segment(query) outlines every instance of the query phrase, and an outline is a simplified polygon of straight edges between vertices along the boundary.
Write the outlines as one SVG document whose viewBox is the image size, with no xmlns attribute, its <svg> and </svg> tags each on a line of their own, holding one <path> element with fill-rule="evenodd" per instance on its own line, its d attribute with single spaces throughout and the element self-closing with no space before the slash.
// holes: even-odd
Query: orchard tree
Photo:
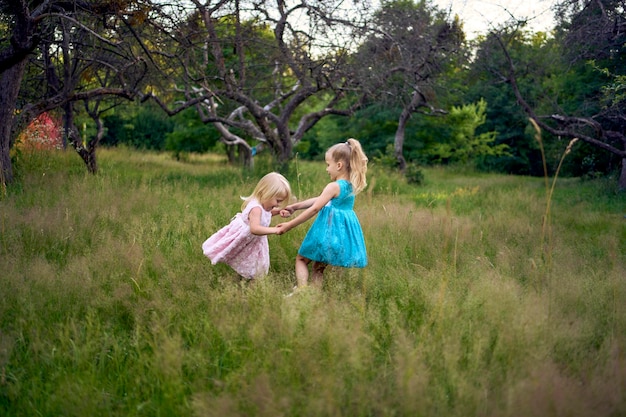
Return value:
<svg viewBox="0 0 626 417">
<path fill-rule="evenodd" d="M 537 106 L 553 102 L 549 93 L 555 76 L 561 68 L 555 58 L 560 52 L 557 44 L 544 33 L 528 33 L 517 27 L 510 31 L 493 32 L 478 40 L 475 56 L 469 69 L 460 75 L 466 86 L 464 102 L 474 102 L 485 99 L 487 106 L 485 123 L 479 131 L 498 131 L 495 141 L 495 145 L 506 145 L 509 150 L 508 154 L 483 158 L 483 166 L 491 170 L 522 175 L 543 175 L 543 166 L 538 144 L 534 138 L 534 132 L 529 130 L 528 116 L 520 106 L 505 74 L 508 65 L 498 40 L 499 35 L 506 43 L 508 51 L 514 61 L 520 63 L 516 68 L 518 87 L 522 95 L 533 98 Z M 548 148 L 548 159 L 552 157 Z"/>
<path fill-rule="evenodd" d="M 88 24 L 91 29 L 98 28 L 99 35 L 81 26 L 71 25 L 62 20 L 54 28 L 58 32 L 54 43 L 46 39 L 41 45 L 43 67 L 46 69 L 41 80 L 36 77 L 31 77 L 29 82 L 38 81 L 44 86 L 47 93 L 44 97 L 36 96 L 22 109 L 24 114 L 36 114 L 45 109 L 58 108 L 62 111 L 64 138 L 80 156 L 90 173 L 97 173 L 96 151 L 104 132 L 102 115 L 123 101 L 132 100 L 138 87 L 143 82 L 149 67 L 141 56 L 135 56 L 131 48 L 127 48 L 128 44 L 123 45 L 105 38 L 108 30 L 100 24 L 101 18 L 83 16 L 83 23 Z M 96 128 L 95 136 L 83 138 L 75 121 L 77 116 L 82 111 L 91 118 Z M 114 19 L 103 17 L 108 21 L 108 25 L 115 25 Z"/>
<path fill-rule="evenodd" d="M 403 150 L 407 123 L 413 114 L 420 111 L 426 114 L 444 114 L 445 110 L 438 108 L 437 93 L 439 77 L 452 65 L 460 63 L 463 58 L 463 45 L 465 38 L 459 18 L 450 19 L 447 13 L 440 10 L 423 0 L 416 3 L 412 0 L 382 1 L 381 9 L 376 11 L 372 24 L 367 29 L 368 38 L 360 47 L 354 60 L 355 70 L 363 88 L 368 92 L 371 100 L 379 100 L 400 109 L 394 143 L 394 153 L 399 169 L 403 171 L 406 166 Z"/>
<path fill-rule="evenodd" d="M 618 182 L 620 189 L 626 189 L 626 104 L 624 92 L 624 78 L 626 74 L 626 13 L 622 1 L 602 0 L 564 0 L 557 6 L 557 18 L 559 22 L 556 32 L 556 41 L 561 45 L 562 73 L 553 75 L 557 81 L 553 84 L 554 90 L 547 90 L 552 105 L 550 111 L 537 105 L 538 95 L 526 94 L 520 87 L 519 67 L 525 67 L 524 62 L 516 61 L 510 52 L 510 44 L 502 33 L 494 35 L 503 53 L 505 65 L 499 69 L 494 68 L 494 74 L 510 85 L 518 102 L 530 118 L 545 132 L 556 138 L 580 139 L 593 148 L 603 150 L 622 162 Z M 569 89 L 571 77 L 579 77 L 582 73 L 592 74 L 579 90 Z"/>
<path fill-rule="evenodd" d="M 305 133 L 326 115 L 350 115 L 361 102 L 348 61 L 358 39 L 352 30 L 366 14 L 356 13 L 358 6 L 368 9 L 366 2 L 358 0 L 348 3 L 341 0 L 257 0 L 231 0 L 213 1 L 189 0 L 193 7 L 171 32 L 175 42 L 163 54 L 166 65 L 161 72 L 168 76 L 143 99 L 155 99 L 168 114 L 173 115 L 186 108 L 195 107 L 204 122 L 213 124 L 225 144 L 239 147 L 249 165 L 253 149 L 269 148 L 280 164 L 291 159 L 293 146 L 302 140 Z M 176 94 L 176 103 L 163 99 L 163 94 Z"/>
<path fill-rule="evenodd" d="M 95 142 L 83 144 L 73 123 L 77 102 L 87 104 L 92 100 L 101 101 L 103 97 L 133 98 L 141 87 L 150 64 L 146 56 L 141 32 L 156 10 L 165 6 L 154 7 L 146 0 L 18 0 L 0 3 L 0 92 L 0 184 L 10 183 L 13 178 L 10 150 L 18 133 L 41 113 L 57 109 L 64 113 L 64 132 L 91 172 L 95 170 Z"/>
</svg>

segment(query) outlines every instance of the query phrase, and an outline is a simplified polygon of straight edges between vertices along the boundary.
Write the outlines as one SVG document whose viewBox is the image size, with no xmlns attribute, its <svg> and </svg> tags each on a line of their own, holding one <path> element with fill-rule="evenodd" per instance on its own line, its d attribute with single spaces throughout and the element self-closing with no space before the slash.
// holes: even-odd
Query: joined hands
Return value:
<svg viewBox="0 0 626 417">
<path fill-rule="evenodd" d="M 291 228 L 288 221 L 283 223 L 280 223 L 275 226 L 277 230 L 276 234 L 279 235 L 283 234 L 289 231 Z"/>
<path fill-rule="evenodd" d="M 280 210 L 279 213 L 281 217 L 286 218 L 291 216 L 295 210 L 291 209 L 286 207 L 286 208 Z"/>
<path fill-rule="evenodd" d="M 287 226 L 288 222 L 283 222 L 285 223 L 280 223 L 275 226 L 276 231 L 275 233 L 276 235 L 280 235 L 285 233 L 291 229 L 291 227 Z M 287 218 L 291 216 L 294 212 L 295 210 L 287 207 L 282 209 L 277 213 L 283 218 Z"/>
</svg>

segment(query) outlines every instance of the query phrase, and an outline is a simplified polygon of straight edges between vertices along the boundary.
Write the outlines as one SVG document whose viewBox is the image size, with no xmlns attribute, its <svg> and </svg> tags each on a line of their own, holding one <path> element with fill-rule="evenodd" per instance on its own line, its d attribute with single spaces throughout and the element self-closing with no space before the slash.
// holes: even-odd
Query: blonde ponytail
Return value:
<svg viewBox="0 0 626 417">
<path fill-rule="evenodd" d="M 363 150 L 359 141 L 353 138 L 346 140 L 351 150 L 350 159 L 350 181 L 353 187 L 354 193 L 357 194 L 363 190 L 367 185 L 366 175 L 368 159 Z"/>
<path fill-rule="evenodd" d="M 345 162 L 349 171 L 349 180 L 352 185 L 354 194 L 357 194 L 363 190 L 367 185 L 366 176 L 368 159 L 363 150 L 359 141 L 353 138 L 349 138 L 346 142 L 333 145 L 328 151 L 333 160 Z"/>
</svg>

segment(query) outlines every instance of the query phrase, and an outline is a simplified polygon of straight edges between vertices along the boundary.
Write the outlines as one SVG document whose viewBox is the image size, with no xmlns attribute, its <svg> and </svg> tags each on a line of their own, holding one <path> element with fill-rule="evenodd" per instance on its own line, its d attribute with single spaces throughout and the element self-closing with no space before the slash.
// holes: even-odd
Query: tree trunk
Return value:
<svg viewBox="0 0 626 417">
<path fill-rule="evenodd" d="M 91 115 L 97 127 L 96 137 L 88 142 L 87 147 L 86 157 L 84 160 L 87 166 L 88 172 L 95 175 L 98 171 L 98 166 L 96 156 L 96 151 L 99 146 L 100 142 L 104 136 L 105 132 L 104 125 L 101 118 L 95 113 Z"/>
<path fill-rule="evenodd" d="M 10 149 L 11 125 L 10 123 L 5 123 L 6 115 L 2 114 L 0 117 L 0 188 L 3 192 L 6 188 L 6 185 L 10 184 L 13 180 L 13 174 L 10 156 Z M 5 113 L 4 111 L 0 110 L 0 113 Z"/>
<path fill-rule="evenodd" d="M 94 141 L 88 142 L 87 146 L 84 145 L 78 128 L 74 122 L 74 114 L 70 107 L 70 112 L 65 114 L 66 130 L 67 138 L 69 142 L 84 162 L 89 173 L 93 174 L 97 173 L 98 166 L 97 168 L 96 153 L 97 143 L 90 143 L 99 141 L 98 137 L 103 133 L 102 123 L 97 120 L 96 123 L 98 127 L 98 135 Z"/>
<path fill-rule="evenodd" d="M 397 161 L 400 172 L 404 173 L 406 168 L 406 161 L 403 155 L 403 148 L 405 137 L 406 126 L 412 114 L 420 105 L 425 103 L 423 96 L 418 90 L 414 90 L 412 94 L 411 101 L 407 104 L 404 107 L 398 121 L 398 127 L 396 131 L 394 142 L 394 155 Z"/>
<path fill-rule="evenodd" d="M 235 145 L 226 144 L 226 151 L 227 159 L 229 164 L 235 164 Z"/>
<path fill-rule="evenodd" d="M 0 184 L 2 188 L 13 181 L 14 178 L 10 156 L 10 151 L 13 145 L 13 128 L 15 120 L 14 111 L 22 80 L 26 66 L 27 60 L 25 59 L 0 74 Z"/>
<path fill-rule="evenodd" d="M 394 155 L 397 161 L 398 165 L 398 169 L 403 173 L 406 168 L 406 161 L 403 155 L 403 147 L 405 138 L 405 134 L 406 126 L 411 115 L 411 111 L 406 106 L 402 112 L 399 118 L 398 122 L 398 126 L 395 134 L 394 143 Z"/>
<path fill-rule="evenodd" d="M 244 144 L 239 144 L 238 147 L 238 151 L 239 159 L 243 167 L 247 169 L 251 169 L 253 166 L 252 153 L 250 148 L 243 145 Z"/>
<path fill-rule="evenodd" d="M 85 161 L 87 168 L 88 172 L 92 174 L 96 174 L 98 171 L 98 166 L 96 156 L 96 147 L 89 147 L 87 150 L 86 159 L 83 160 Z"/>
<path fill-rule="evenodd" d="M 282 141 L 282 146 L 278 149 L 274 148 L 273 150 L 278 162 L 282 166 L 288 164 L 292 157 L 293 148 L 293 144 L 290 137 L 286 138 L 288 139 Z"/>
<path fill-rule="evenodd" d="M 619 177 L 619 189 L 622 191 L 626 191 L 626 158 L 622 158 L 622 171 Z"/>
</svg>

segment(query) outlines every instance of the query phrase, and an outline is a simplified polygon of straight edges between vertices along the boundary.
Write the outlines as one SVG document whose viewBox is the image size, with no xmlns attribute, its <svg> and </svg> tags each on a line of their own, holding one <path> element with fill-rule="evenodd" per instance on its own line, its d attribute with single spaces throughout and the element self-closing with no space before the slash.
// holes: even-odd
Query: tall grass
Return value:
<svg viewBox="0 0 626 417">
<path fill-rule="evenodd" d="M 201 254 L 200 243 L 230 219 L 262 174 L 272 168 L 260 159 L 254 172 L 242 172 L 215 156 L 195 157 L 182 164 L 165 155 L 124 150 L 101 150 L 99 176 L 86 175 L 78 158 L 69 153 L 24 154 L 17 165 L 18 181 L 0 201 L 0 415 L 11 416 L 609 416 L 626 415 L 626 261 L 626 197 L 604 182 L 561 178 L 551 194 L 551 245 L 550 290 L 546 289 L 547 266 L 542 253 L 542 229 L 547 197 L 542 179 L 456 172 L 439 168 L 425 170 L 426 183 L 419 187 L 407 185 L 400 177 L 371 166 L 368 189 L 357 197 L 356 209 L 364 229 L 370 263 L 364 270 L 329 270 L 323 289 L 284 298 L 294 283 L 293 260 L 308 225 L 270 239 L 271 273 L 256 286 L 244 286 L 226 265 L 213 265 Z M 302 199 L 318 194 L 328 179 L 320 163 L 298 161 L 287 175 Z"/>
</svg>

